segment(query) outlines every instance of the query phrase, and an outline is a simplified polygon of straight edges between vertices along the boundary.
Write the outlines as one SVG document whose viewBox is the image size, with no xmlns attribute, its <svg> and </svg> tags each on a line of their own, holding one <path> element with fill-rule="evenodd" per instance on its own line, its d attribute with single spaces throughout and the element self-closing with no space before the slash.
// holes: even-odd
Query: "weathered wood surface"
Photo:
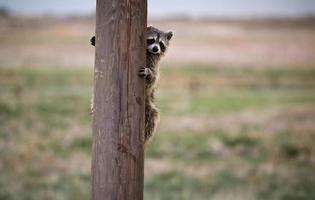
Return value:
<svg viewBox="0 0 315 200">
<path fill-rule="evenodd" d="M 142 200 L 143 198 L 144 139 L 144 81 L 137 75 L 140 67 L 146 65 L 146 41 L 147 9 L 147 0 L 97 0 L 96 21 L 96 40 L 94 98 L 93 133 L 92 156 L 92 200 Z"/>
</svg>

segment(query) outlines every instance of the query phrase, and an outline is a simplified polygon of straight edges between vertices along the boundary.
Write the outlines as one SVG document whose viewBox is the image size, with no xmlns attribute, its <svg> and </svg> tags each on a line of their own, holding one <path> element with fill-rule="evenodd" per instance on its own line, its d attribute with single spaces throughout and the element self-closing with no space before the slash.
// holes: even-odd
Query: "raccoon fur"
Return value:
<svg viewBox="0 0 315 200">
<path fill-rule="evenodd" d="M 147 35 L 146 40 L 147 44 L 146 55 L 146 66 L 140 68 L 138 75 L 143 78 L 144 78 L 145 82 L 145 144 L 151 139 L 155 132 L 159 121 L 159 110 L 154 103 L 155 96 L 155 92 L 157 84 L 159 77 L 159 66 L 158 64 L 161 58 L 165 53 L 169 46 L 169 42 L 173 36 L 173 32 L 169 31 L 165 32 L 156 28 L 150 25 L 147 29 Z M 95 36 L 90 39 L 91 45 L 95 46 Z M 93 114 L 93 106 L 91 106 L 91 111 Z"/>
</svg>

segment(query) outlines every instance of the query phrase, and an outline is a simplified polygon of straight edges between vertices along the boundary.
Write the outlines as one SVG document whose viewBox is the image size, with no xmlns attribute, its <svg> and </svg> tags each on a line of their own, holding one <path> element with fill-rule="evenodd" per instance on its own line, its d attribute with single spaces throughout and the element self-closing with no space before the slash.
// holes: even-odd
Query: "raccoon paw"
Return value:
<svg viewBox="0 0 315 200">
<path fill-rule="evenodd" d="M 141 67 L 138 73 L 139 76 L 142 77 L 146 77 L 151 75 L 152 73 L 152 72 L 149 68 L 145 67 Z"/>
<path fill-rule="evenodd" d="M 91 45 L 94 46 L 95 46 L 95 36 L 93 36 L 90 40 Z"/>
</svg>

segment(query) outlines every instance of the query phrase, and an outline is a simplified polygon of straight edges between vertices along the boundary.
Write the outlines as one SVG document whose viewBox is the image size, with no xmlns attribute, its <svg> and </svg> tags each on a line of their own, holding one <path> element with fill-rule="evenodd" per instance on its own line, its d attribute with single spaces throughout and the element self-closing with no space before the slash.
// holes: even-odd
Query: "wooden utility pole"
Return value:
<svg viewBox="0 0 315 200">
<path fill-rule="evenodd" d="M 96 41 L 95 68 L 93 130 L 92 159 L 92 200 L 143 200 L 144 141 L 144 83 L 142 79 L 138 77 L 138 71 L 141 67 L 146 65 L 146 36 L 147 14 L 147 0 L 97 0 L 96 19 Z"/>
</svg>

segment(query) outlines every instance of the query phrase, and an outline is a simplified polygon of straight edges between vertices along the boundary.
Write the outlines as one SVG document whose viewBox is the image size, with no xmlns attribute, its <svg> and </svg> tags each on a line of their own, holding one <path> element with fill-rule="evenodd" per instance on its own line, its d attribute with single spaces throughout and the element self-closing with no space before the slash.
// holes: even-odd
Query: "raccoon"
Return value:
<svg viewBox="0 0 315 200">
<path fill-rule="evenodd" d="M 146 66 L 140 68 L 138 75 L 143 78 L 144 78 L 145 82 L 145 145 L 150 140 L 155 132 L 157 125 L 159 121 L 159 110 L 154 103 L 156 86 L 159 78 L 159 67 L 158 63 L 163 55 L 164 55 L 169 46 L 169 42 L 173 36 L 173 32 L 169 31 L 164 32 L 150 25 L 147 29 L 147 35 L 146 40 L 147 44 L 146 55 Z M 91 45 L 95 46 L 95 36 L 90 39 Z M 92 110 L 93 113 L 93 107 Z"/>
<path fill-rule="evenodd" d="M 145 142 L 146 144 L 156 131 L 157 125 L 159 121 L 159 110 L 154 103 L 156 86 L 159 78 L 159 66 L 158 64 L 161 58 L 165 53 L 169 46 L 169 42 L 173 36 L 173 32 L 169 31 L 165 32 L 151 26 L 147 27 L 147 41 L 146 66 L 141 68 L 139 71 L 139 75 L 145 79 Z"/>
</svg>

